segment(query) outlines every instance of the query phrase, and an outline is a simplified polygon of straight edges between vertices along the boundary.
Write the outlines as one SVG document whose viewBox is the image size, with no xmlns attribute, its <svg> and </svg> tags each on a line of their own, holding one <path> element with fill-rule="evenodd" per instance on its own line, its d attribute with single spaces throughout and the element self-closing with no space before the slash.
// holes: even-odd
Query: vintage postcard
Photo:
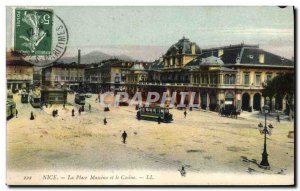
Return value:
<svg viewBox="0 0 300 191">
<path fill-rule="evenodd" d="M 6 102 L 7 132 L 6 160 L 8 185 L 164 185 L 172 186 L 181 185 L 215 186 L 226 185 L 295 186 L 295 109 L 294 8 L 287 6 L 232 7 L 228 6 L 210 7 L 143 7 L 57 6 L 53 7 L 25 6 L 7 6 L 6 11 L 6 70 L 7 98 Z"/>
</svg>

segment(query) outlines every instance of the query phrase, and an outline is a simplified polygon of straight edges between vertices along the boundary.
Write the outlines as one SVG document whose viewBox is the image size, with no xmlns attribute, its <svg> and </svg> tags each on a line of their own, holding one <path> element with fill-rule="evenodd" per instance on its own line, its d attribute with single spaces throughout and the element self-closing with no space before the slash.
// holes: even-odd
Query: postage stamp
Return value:
<svg viewBox="0 0 300 191">
<path fill-rule="evenodd" d="M 67 27 L 63 21 L 58 15 L 54 14 L 53 9 L 47 8 L 14 8 L 14 26 L 12 26 L 13 37 L 14 43 L 13 42 L 14 50 L 15 51 L 22 54 L 24 59 L 25 60 L 37 66 L 41 67 L 45 67 L 50 65 L 61 58 L 64 54 L 67 48 L 68 40 L 69 36 Z"/>
<path fill-rule="evenodd" d="M 28 55 L 47 55 L 51 54 L 53 31 L 53 10 L 31 9 L 23 9 L 17 8 L 15 11 L 15 39 L 14 44 L 15 50 Z"/>
</svg>

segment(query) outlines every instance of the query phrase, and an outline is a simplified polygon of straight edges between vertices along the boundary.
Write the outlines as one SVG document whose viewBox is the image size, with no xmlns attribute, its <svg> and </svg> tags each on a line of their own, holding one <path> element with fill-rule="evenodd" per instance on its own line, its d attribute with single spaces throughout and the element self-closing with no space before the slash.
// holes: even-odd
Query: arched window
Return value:
<svg viewBox="0 0 300 191">
<path fill-rule="evenodd" d="M 233 74 L 234 75 L 230 75 L 229 82 L 229 84 L 235 84 L 235 75 Z"/>
<path fill-rule="evenodd" d="M 230 78 L 229 74 L 226 74 L 224 77 L 224 84 L 229 84 L 229 78 Z"/>
</svg>

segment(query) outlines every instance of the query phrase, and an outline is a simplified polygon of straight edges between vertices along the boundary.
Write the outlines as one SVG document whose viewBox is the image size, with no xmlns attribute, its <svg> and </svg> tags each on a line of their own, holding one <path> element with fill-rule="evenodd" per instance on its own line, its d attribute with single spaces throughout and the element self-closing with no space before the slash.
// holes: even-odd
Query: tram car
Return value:
<svg viewBox="0 0 300 191">
<path fill-rule="evenodd" d="M 155 106 L 157 107 L 144 107 L 140 108 L 140 109 L 137 113 L 137 119 L 155 121 L 162 120 L 159 122 L 162 122 L 169 123 L 173 121 L 173 115 L 169 112 L 169 108 L 161 107 Z M 160 116 L 160 120 L 159 118 Z"/>
<path fill-rule="evenodd" d="M 34 94 L 30 96 L 30 103 L 32 106 L 32 107 L 36 108 L 40 108 L 41 106 L 41 96 L 40 95 L 36 95 Z"/>
<path fill-rule="evenodd" d="M 7 100 L 12 101 L 13 101 L 13 94 L 10 92 L 8 92 L 7 95 Z"/>
<path fill-rule="evenodd" d="M 21 94 L 21 103 L 28 103 L 29 101 L 28 102 L 29 98 L 29 94 L 27 92 L 23 91 L 24 92 L 21 92 L 20 96 Z"/>
<path fill-rule="evenodd" d="M 79 94 L 79 93 L 75 95 L 75 102 L 76 104 L 85 105 L 85 95 L 83 94 Z"/>
<path fill-rule="evenodd" d="M 15 115 L 16 111 L 16 103 L 12 100 L 7 100 L 6 103 L 6 113 L 7 119 L 11 118 Z"/>
</svg>

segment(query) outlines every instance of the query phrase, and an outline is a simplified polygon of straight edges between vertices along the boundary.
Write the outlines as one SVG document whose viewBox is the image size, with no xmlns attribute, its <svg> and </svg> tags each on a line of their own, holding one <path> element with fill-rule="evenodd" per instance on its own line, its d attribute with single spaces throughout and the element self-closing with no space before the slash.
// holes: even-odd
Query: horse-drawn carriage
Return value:
<svg viewBox="0 0 300 191">
<path fill-rule="evenodd" d="M 236 110 L 235 108 L 231 109 L 229 109 L 221 108 L 220 112 L 219 113 L 220 116 L 230 117 L 232 118 L 236 118 L 237 120 L 237 116 L 240 115 L 240 111 Z"/>
</svg>

